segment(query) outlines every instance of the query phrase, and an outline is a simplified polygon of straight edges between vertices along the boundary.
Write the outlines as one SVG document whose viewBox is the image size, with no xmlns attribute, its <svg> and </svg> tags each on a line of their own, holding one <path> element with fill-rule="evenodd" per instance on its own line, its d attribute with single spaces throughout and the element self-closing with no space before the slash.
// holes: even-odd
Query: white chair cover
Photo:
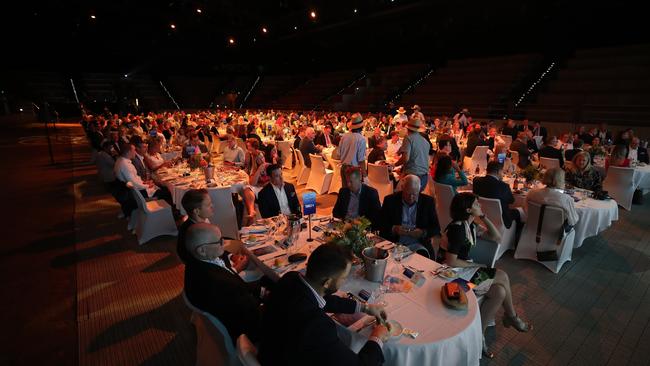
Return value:
<svg viewBox="0 0 650 366">
<path fill-rule="evenodd" d="M 241 362 L 244 366 L 260 366 L 259 360 L 258 362 L 257 357 L 257 349 L 255 346 L 245 334 L 242 334 L 237 340 L 237 353 L 239 358 Z"/>
<path fill-rule="evenodd" d="M 507 250 L 514 249 L 514 245 L 516 228 L 516 223 L 513 221 L 510 228 L 506 227 L 503 221 L 501 204 L 499 200 L 495 199 L 479 197 L 480 204 L 484 213 L 495 226 L 499 232 L 501 239 L 499 243 L 495 243 L 490 241 L 485 241 L 485 245 L 494 247 L 492 259 L 485 265 L 487 265 L 493 268 L 495 263 Z"/>
<path fill-rule="evenodd" d="M 627 168 L 610 166 L 607 171 L 607 175 L 603 182 L 603 190 L 607 191 L 610 196 L 622 207 L 629 211 L 632 205 L 632 200 L 636 187 L 634 183 L 634 175 L 635 171 L 634 168 Z"/>
<path fill-rule="evenodd" d="M 296 160 L 300 166 L 300 168 L 299 172 L 297 176 L 297 185 L 302 185 L 307 183 L 310 175 L 310 172 L 311 168 L 307 167 L 305 164 L 304 158 L 302 152 L 298 150 L 295 150 L 295 152 L 297 160 Z"/>
<path fill-rule="evenodd" d="M 558 168 L 560 167 L 560 163 L 558 159 L 542 157 L 540 157 L 539 160 L 541 167 L 546 168 L 544 169 Z"/>
<path fill-rule="evenodd" d="M 292 160 L 291 158 L 292 154 L 291 149 L 291 145 L 289 141 L 278 141 L 277 144 L 277 148 L 278 150 L 281 154 L 284 159 L 283 166 L 283 168 L 288 169 L 292 169 Z"/>
<path fill-rule="evenodd" d="M 241 366 L 242 364 L 234 347 L 232 339 L 224 325 L 215 317 L 210 314 L 199 309 L 190 303 L 184 292 L 182 295 L 187 306 L 192 312 L 191 321 L 195 326 L 197 337 L 196 365 L 201 366 L 216 365 Z"/>
<path fill-rule="evenodd" d="M 508 135 L 506 135 L 498 134 L 497 136 L 501 138 L 504 142 L 505 144 L 505 148 L 508 150 L 512 142 L 512 136 Z"/>
<path fill-rule="evenodd" d="M 319 155 L 310 154 L 311 166 L 310 172 L 306 188 L 304 189 L 309 190 L 313 190 L 319 195 L 327 193 L 330 186 L 333 174 L 333 171 L 326 169 L 324 164 L 323 157 Z"/>
<path fill-rule="evenodd" d="M 213 142 L 211 151 L 216 153 L 219 154 L 223 152 L 223 145 L 224 147 L 227 142 L 228 141 L 222 141 L 216 136 L 213 137 Z"/>
<path fill-rule="evenodd" d="M 451 221 L 450 210 L 451 202 L 454 196 L 454 194 L 452 186 L 438 183 L 434 182 L 435 201 L 436 211 L 441 229 L 444 230 L 448 226 Z"/>
<path fill-rule="evenodd" d="M 487 167 L 487 152 L 489 148 L 488 146 L 477 146 L 474 151 L 471 157 L 464 157 L 463 165 L 470 173 L 474 173 L 477 165 L 480 167 L 481 171 L 485 171 Z"/>
<path fill-rule="evenodd" d="M 135 189 L 132 182 L 127 182 L 127 186 L 131 191 L 135 197 L 138 207 L 131 215 L 138 215 L 136 221 L 135 230 L 139 245 L 143 244 L 158 236 L 166 235 L 177 236 L 178 232 L 173 216 L 171 206 L 163 200 L 154 200 L 146 201 L 138 189 Z"/>
<path fill-rule="evenodd" d="M 527 222 L 514 255 L 515 259 L 527 259 L 539 262 L 553 272 L 558 273 L 562 266 L 566 261 L 570 261 L 574 244 L 575 231 L 571 230 L 564 238 L 558 248 L 557 241 L 563 229 L 563 223 L 565 219 L 564 211 L 558 207 L 547 206 L 545 212 L 541 232 L 540 243 L 536 242 L 536 235 L 538 219 L 541 211 L 541 205 L 533 202 L 528 202 L 528 215 Z M 557 250 L 558 254 L 558 260 L 541 262 L 537 260 L 537 250 L 544 251 Z"/>
<path fill-rule="evenodd" d="M 380 203 L 384 204 L 383 203 L 384 197 L 393 193 L 393 183 L 390 181 L 388 169 L 387 165 L 373 164 L 368 163 L 368 177 L 369 185 L 377 190 L 379 195 Z"/>
<path fill-rule="evenodd" d="M 518 165 L 519 159 L 519 153 L 516 151 L 509 150 L 512 162 L 514 165 Z"/>
<path fill-rule="evenodd" d="M 338 194 L 338 193 L 342 186 L 341 169 L 341 160 L 329 159 L 331 165 L 333 169 L 333 174 L 328 193 L 334 193 Z"/>
<path fill-rule="evenodd" d="M 211 188 L 208 190 L 214 209 L 214 213 L 210 220 L 211 223 L 218 226 L 221 230 L 222 236 L 234 239 L 239 239 L 239 233 L 236 212 L 232 199 L 232 192 L 230 187 L 222 187 L 220 188 Z"/>
</svg>

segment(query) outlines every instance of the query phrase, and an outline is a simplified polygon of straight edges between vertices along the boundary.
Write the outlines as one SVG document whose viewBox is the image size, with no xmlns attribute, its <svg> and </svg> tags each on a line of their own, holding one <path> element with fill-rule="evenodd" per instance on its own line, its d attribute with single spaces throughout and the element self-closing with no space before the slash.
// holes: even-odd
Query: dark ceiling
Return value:
<svg viewBox="0 0 650 366">
<path fill-rule="evenodd" d="M 449 58 L 510 53 L 537 52 L 548 53 L 569 51 L 577 47 L 595 47 L 649 41 L 646 28 L 647 17 L 634 2 L 624 1 L 607 2 L 502 0 L 498 1 L 445 1 L 371 0 L 328 1 L 269 0 L 265 1 L 239 0 L 214 1 L 154 0 L 66 1 L 65 0 L 3 2 L 2 25 L 5 60 L 13 67 L 52 70 L 91 70 L 130 72 L 141 70 L 200 74 L 217 70 L 239 70 L 243 68 L 284 69 L 315 69 L 415 62 L 435 62 Z M 316 19 L 309 17 L 312 10 L 316 12 Z"/>
</svg>

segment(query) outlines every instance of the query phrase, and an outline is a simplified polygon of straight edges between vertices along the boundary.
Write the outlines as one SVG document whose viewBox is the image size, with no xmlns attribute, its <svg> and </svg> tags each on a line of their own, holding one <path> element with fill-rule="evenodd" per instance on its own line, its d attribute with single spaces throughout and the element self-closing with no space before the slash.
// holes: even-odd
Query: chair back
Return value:
<svg viewBox="0 0 650 366">
<path fill-rule="evenodd" d="M 229 187 L 220 187 L 207 189 L 215 209 L 213 215 L 210 219 L 211 223 L 218 226 L 221 230 L 222 236 L 234 239 L 239 239 L 239 234 L 236 211 L 233 202 L 231 188 Z"/>
<path fill-rule="evenodd" d="M 498 134 L 497 136 L 501 138 L 504 142 L 505 143 L 505 147 L 507 150 L 510 146 L 512 142 L 512 136 L 508 135 L 506 135 Z"/>
<path fill-rule="evenodd" d="M 390 180 L 389 175 L 388 168 L 386 165 L 376 164 L 368 164 L 368 177 L 369 185 L 377 190 L 379 195 L 380 202 L 383 204 L 383 199 L 388 195 L 394 193 L 393 184 Z"/>
<path fill-rule="evenodd" d="M 483 212 L 495 226 L 497 230 L 499 230 L 501 236 L 503 237 L 504 232 L 506 228 L 504 221 L 503 223 L 502 209 L 500 200 L 496 199 L 489 198 L 479 197 L 479 202 L 481 206 Z"/>
<path fill-rule="evenodd" d="M 489 148 L 489 146 L 477 146 L 474 151 L 472 155 L 472 160 L 479 162 L 484 162 L 486 165 L 487 159 L 487 152 Z"/>
<path fill-rule="evenodd" d="M 451 219 L 450 210 L 451 202 L 454 196 L 453 187 L 449 185 L 441 184 L 434 181 L 434 192 L 436 197 L 435 201 L 436 211 L 441 229 L 444 230 L 449 224 L 452 220 Z"/>
<path fill-rule="evenodd" d="M 560 166 L 559 160 L 557 159 L 552 158 L 540 157 L 540 165 L 546 169 L 557 168 L 561 167 Z"/>
<path fill-rule="evenodd" d="M 635 172 L 634 168 L 630 168 L 610 166 L 607 171 L 607 175 L 603 182 L 603 190 L 607 191 L 608 193 L 619 205 L 627 210 L 631 210 L 632 201 L 635 189 L 634 176 Z"/>
<path fill-rule="evenodd" d="M 182 295 L 185 303 L 192 312 L 192 321 L 195 326 L 197 334 L 197 360 L 196 365 L 220 364 L 233 365 L 241 365 L 233 342 L 226 328 L 221 321 L 212 315 L 198 308 L 191 303 L 183 291 Z"/>
<path fill-rule="evenodd" d="M 341 169 L 341 161 L 339 160 L 329 158 L 329 160 L 333 170 L 333 174 L 331 182 L 328 193 L 334 193 L 338 194 L 338 193 L 342 186 Z"/>
<path fill-rule="evenodd" d="M 289 141 L 278 141 L 277 144 L 277 148 L 283 158 L 284 158 L 283 167 L 287 169 L 291 169 L 292 168 L 291 149 L 291 145 Z"/>
<path fill-rule="evenodd" d="M 516 151 L 509 150 L 512 162 L 514 165 L 518 165 L 519 161 L 519 153 Z"/>
<path fill-rule="evenodd" d="M 147 207 L 145 198 L 144 198 L 139 190 L 134 187 L 133 183 L 130 181 L 126 183 L 126 187 L 130 189 L 132 193 L 135 198 L 138 208 L 144 212 L 148 213 L 149 211 Z"/>
<path fill-rule="evenodd" d="M 311 162 L 311 171 L 320 174 L 324 175 L 326 173 L 326 169 L 324 163 L 323 158 L 321 155 L 309 154 Z"/>
</svg>

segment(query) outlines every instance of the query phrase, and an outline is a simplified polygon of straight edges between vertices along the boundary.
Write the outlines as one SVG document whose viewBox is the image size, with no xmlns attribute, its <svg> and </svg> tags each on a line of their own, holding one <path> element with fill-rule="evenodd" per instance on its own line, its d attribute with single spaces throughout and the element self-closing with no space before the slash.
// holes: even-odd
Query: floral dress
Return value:
<svg viewBox="0 0 650 366">
<path fill-rule="evenodd" d="M 567 171 L 566 176 L 566 182 L 571 185 L 578 188 L 589 190 L 596 192 L 602 190 L 602 178 L 600 174 L 597 170 L 592 167 L 591 168 L 581 171 L 571 169 Z"/>
</svg>

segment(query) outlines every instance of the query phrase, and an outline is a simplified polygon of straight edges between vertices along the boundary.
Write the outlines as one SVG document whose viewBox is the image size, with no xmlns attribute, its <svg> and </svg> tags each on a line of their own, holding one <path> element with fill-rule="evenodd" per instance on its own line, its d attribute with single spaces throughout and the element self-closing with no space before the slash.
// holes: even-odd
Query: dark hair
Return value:
<svg viewBox="0 0 650 366">
<path fill-rule="evenodd" d="M 255 138 L 248 138 L 246 141 L 246 143 L 249 143 L 253 149 L 254 148 L 255 150 L 259 150 L 260 146 L 259 141 Z"/>
<path fill-rule="evenodd" d="M 308 260 L 306 272 L 306 277 L 312 280 L 319 282 L 332 277 L 338 274 L 346 269 L 348 263 L 352 262 L 352 254 L 349 248 L 333 243 L 328 243 L 321 245 L 314 250 Z"/>
<path fill-rule="evenodd" d="M 361 174 L 361 171 L 359 167 L 355 167 L 351 166 L 347 168 L 344 173 L 346 177 L 350 177 L 353 175 L 358 175 L 360 178 Z"/>
<path fill-rule="evenodd" d="M 134 145 L 129 142 L 121 142 L 119 145 L 120 151 L 120 155 L 124 156 L 131 150 L 131 146 L 133 146 Z"/>
<path fill-rule="evenodd" d="M 139 135 L 135 135 L 130 138 L 130 143 L 137 147 L 140 147 L 144 141 L 143 140 Z"/>
<path fill-rule="evenodd" d="M 451 141 L 447 139 L 440 139 L 437 141 L 438 147 L 439 151 L 440 150 L 444 149 L 447 145 L 451 145 Z"/>
<path fill-rule="evenodd" d="M 450 207 L 450 215 L 453 221 L 462 221 L 466 220 L 470 217 L 470 213 L 466 211 L 471 208 L 475 200 L 479 197 L 470 192 L 462 192 L 455 195 L 452 200 Z"/>
<path fill-rule="evenodd" d="M 267 166 L 266 171 L 267 176 L 271 176 L 273 171 L 280 169 L 281 171 L 282 167 L 278 164 L 271 164 Z"/>
<path fill-rule="evenodd" d="M 448 174 L 452 167 L 452 160 L 450 156 L 446 155 L 442 155 L 438 157 L 438 159 L 436 165 L 434 177 L 436 181 L 437 181 L 447 174 Z"/>
<path fill-rule="evenodd" d="M 112 147 L 113 143 L 110 141 L 105 141 L 101 144 L 101 148 L 104 150 L 105 149 L 110 149 Z"/>
<path fill-rule="evenodd" d="M 582 139 L 577 139 L 573 141 L 573 147 L 574 149 L 581 148 L 583 146 L 584 142 Z"/>
<path fill-rule="evenodd" d="M 547 145 L 555 138 L 557 137 L 553 135 L 549 135 L 544 139 L 544 143 Z"/>
<path fill-rule="evenodd" d="M 181 200 L 181 204 L 184 209 L 189 216 L 195 208 L 200 208 L 202 203 L 205 198 L 205 196 L 210 195 L 206 189 L 191 189 L 184 194 Z"/>
<path fill-rule="evenodd" d="M 503 164 L 502 164 L 497 161 L 489 161 L 487 165 L 487 166 L 486 170 L 488 174 L 492 173 L 496 174 L 497 173 L 503 169 Z"/>
</svg>

